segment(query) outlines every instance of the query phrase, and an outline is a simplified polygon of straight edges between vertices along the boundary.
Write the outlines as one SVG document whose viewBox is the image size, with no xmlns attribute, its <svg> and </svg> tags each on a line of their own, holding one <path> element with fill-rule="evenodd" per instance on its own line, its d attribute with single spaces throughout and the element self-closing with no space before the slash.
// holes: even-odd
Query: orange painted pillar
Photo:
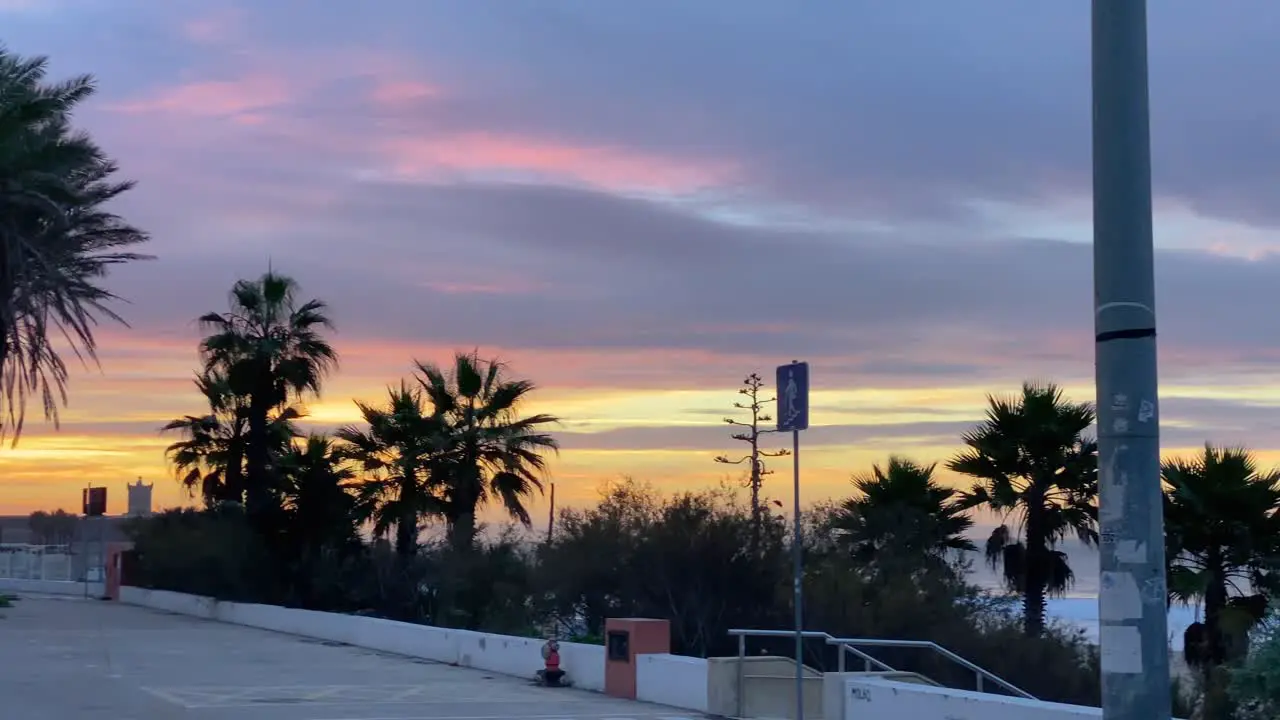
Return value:
<svg viewBox="0 0 1280 720">
<path fill-rule="evenodd" d="M 129 548 L 129 544 L 112 543 L 107 546 L 106 550 L 104 596 L 112 600 L 119 600 L 122 576 L 121 569 L 121 561 L 122 553 Z"/>
<path fill-rule="evenodd" d="M 643 654 L 662 654 L 670 652 L 670 629 L 668 620 L 636 618 L 611 618 L 606 620 L 606 644 L 605 693 L 610 696 L 635 700 L 636 694 L 636 656 Z"/>
</svg>

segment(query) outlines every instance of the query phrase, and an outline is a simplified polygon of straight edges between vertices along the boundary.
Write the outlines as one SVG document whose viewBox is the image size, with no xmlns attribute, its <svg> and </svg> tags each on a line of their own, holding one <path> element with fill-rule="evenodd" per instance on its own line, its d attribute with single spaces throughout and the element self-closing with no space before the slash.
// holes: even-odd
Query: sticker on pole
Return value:
<svg viewBox="0 0 1280 720">
<path fill-rule="evenodd" d="M 781 432 L 790 432 L 808 429 L 809 419 L 809 367 L 807 362 L 794 362 L 788 365 L 778 366 L 776 373 L 776 387 L 778 395 L 777 420 L 777 430 Z"/>
</svg>

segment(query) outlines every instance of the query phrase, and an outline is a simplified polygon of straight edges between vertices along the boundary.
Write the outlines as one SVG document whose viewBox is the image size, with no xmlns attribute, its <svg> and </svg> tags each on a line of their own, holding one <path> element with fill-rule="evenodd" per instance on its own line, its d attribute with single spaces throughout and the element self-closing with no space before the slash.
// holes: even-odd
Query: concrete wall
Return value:
<svg viewBox="0 0 1280 720">
<path fill-rule="evenodd" d="M 46 580 L 33 580 L 6 578 L 0 578 L 0 592 L 22 594 L 26 593 L 48 595 L 76 596 L 83 597 L 86 592 L 86 584 L 81 582 Z M 88 583 L 88 596 L 96 599 L 104 596 L 104 585 L 100 583 Z"/>
<path fill-rule="evenodd" d="M 531 677 L 544 665 L 541 653 L 542 640 L 436 627 L 374 618 L 285 608 L 276 606 L 223 602 L 201 597 L 165 591 L 122 587 L 120 602 L 206 619 L 286 633 L 522 677 Z M 604 685 L 605 648 L 601 646 L 561 642 L 561 665 L 577 687 L 602 692 Z"/>
<path fill-rule="evenodd" d="M 795 666 L 793 660 L 777 656 L 748 656 L 740 660 L 735 656 L 707 659 L 707 712 L 718 716 L 735 717 L 760 718 L 793 718 L 795 703 Z M 823 718 L 823 687 L 821 674 L 806 665 L 804 685 L 806 718 Z"/>
<path fill-rule="evenodd" d="M 667 654 L 646 654 L 637 656 L 637 699 L 639 700 L 704 712 L 708 711 L 708 663 L 706 659 Z"/>
<path fill-rule="evenodd" d="M 844 683 L 844 714 L 833 711 L 826 716 L 826 720 L 899 720 L 905 718 L 916 720 L 1078 720 L 1102 718 L 1102 710 L 1097 708 L 1045 702 L 869 678 L 845 678 Z"/>
</svg>

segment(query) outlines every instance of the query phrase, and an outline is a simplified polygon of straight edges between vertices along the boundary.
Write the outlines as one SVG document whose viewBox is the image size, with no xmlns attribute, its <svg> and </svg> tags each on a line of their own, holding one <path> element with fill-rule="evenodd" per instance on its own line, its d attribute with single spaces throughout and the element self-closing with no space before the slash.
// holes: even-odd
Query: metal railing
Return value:
<svg viewBox="0 0 1280 720">
<path fill-rule="evenodd" d="M 0 578 L 35 580 L 54 580 L 65 581 L 73 579 L 72 554 L 66 545 L 35 545 L 4 543 L 0 545 Z"/>
<path fill-rule="evenodd" d="M 827 645 L 838 647 L 838 672 L 846 672 L 846 652 L 863 661 L 865 672 L 901 672 L 886 663 L 862 651 L 858 647 L 892 647 L 928 649 L 974 673 L 977 691 L 985 692 L 985 682 L 989 680 L 1018 697 L 1035 700 L 1034 696 L 1009 682 L 937 644 L 929 641 L 872 639 L 858 638 L 838 638 L 827 633 L 818 631 L 803 631 L 800 635 L 807 639 L 822 639 Z M 785 630 L 730 629 L 727 634 L 738 637 L 737 708 L 737 716 L 742 717 L 744 700 L 743 689 L 745 677 L 746 637 L 778 638 L 795 638 L 795 631 Z M 936 682 L 922 674 L 917 673 L 920 677 Z"/>
<path fill-rule="evenodd" d="M 891 647 L 927 649 L 975 673 L 977 692 L 985 692 L 984 681 L 989 680 L 1008 691 L 1020 697 L 1036 700 L 1034 696 L 1009 682 L 937 644 L 930 641 L 847 638 L 828 637 L 827 644 L 839 646 L 844 649 L 854 650 L 859 655 L 867 657 L 854 649 L 858 646 L 865 647 Z M 839 654 L 839 671 L 843 672 L 845 664 L 843 649 Z M 871 672 L 871 666 L 868 662 L 866 671 Z M 884 666 L 883 662 L 877 665 Z"/>
</svg>

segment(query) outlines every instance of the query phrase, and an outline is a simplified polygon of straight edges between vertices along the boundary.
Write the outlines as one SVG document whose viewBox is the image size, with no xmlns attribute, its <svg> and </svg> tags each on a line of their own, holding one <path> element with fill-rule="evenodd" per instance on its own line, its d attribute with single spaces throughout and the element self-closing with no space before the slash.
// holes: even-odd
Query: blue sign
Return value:
<svg viewBox="0 0 1280 720">
<path fill-rule="evenodd" d="M 807 362 L 796 362 L 788 365 L 778 366 L 776 373 L 777 408 L 777 430 L 783 433 L 808 429 L 809 419 L 809 367 Z"/>
</svg>

